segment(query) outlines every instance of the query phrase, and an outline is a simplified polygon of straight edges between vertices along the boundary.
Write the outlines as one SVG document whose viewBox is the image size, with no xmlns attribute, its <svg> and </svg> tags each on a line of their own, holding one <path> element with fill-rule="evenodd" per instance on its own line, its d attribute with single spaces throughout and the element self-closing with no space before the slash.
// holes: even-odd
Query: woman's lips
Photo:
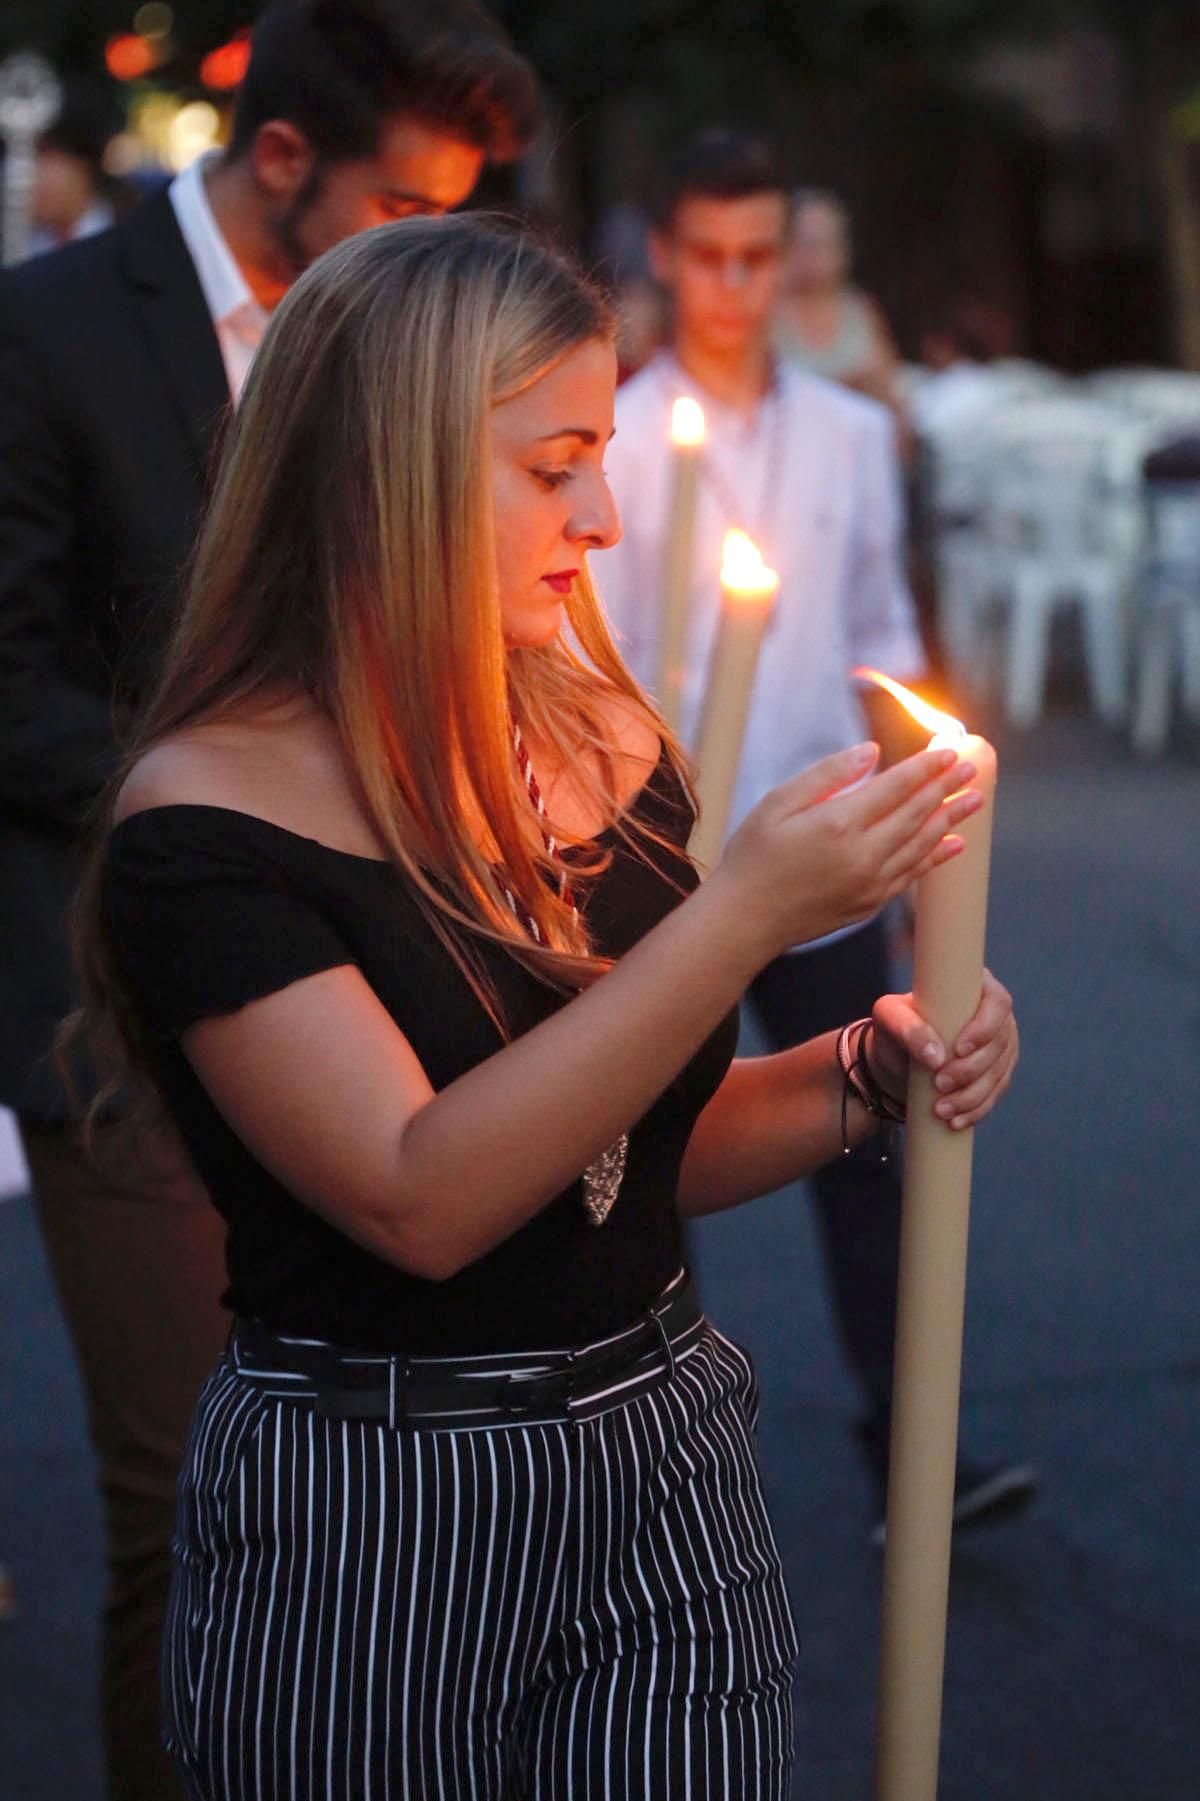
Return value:
<svg viewBox="0 0 1200 1801">
<path fill-rule="evenodd" d="M 578 573 L 575 569 L 545 575 L 542 579 L 557 593 L 565 595 L 570 591 L 573 582 Z"/>
</svg>

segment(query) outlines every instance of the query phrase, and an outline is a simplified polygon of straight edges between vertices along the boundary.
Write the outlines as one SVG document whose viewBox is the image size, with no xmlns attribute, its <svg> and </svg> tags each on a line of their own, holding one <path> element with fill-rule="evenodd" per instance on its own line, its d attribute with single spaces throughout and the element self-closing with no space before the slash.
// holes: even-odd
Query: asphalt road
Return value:
<svg viewBox="0 0 1200 1801">
<path fill-rule="evenodd" d="M 943 1737 L 942 1801 L 1188 1801 L 1200 1795 L 1200 1251 L 1194 1199 L 1200 1165 L 1200 750 L 1186 742 L 1166 762 L 1141 767 L 1100 730 L 1060 717 L 1020 744 L 1003 742 L 989 959 L 1017 994 L 1025 1039 L 1022 1073 L 1002 1116 L 979 1133 L 964 1379 L 963 1438 L 979 1455 L 1016 1455 L 1039 1466 L 1043 1487 L 1029 1514 L 961 1540 L 953 1560 Z M 762 1458 L 802 1635 L 796 1795 L 859 1801 L 868 1795 L 881 1561 L 867 1545 L 868 1494 L 849 1433 L 855 1403 L 831 1336 L 807 1205 L 797 1189 L 706 1225 L 698 1245 L 706 1301 L 716 1321 L 755 1351 L 764 1395 Z M 0 1557 L 14 1572 L 19 1615 L 0 1629 L 0 1792 L 14 1801 L 100 1801 L 93 1689 L 99 1543 L 78 1394 L 26 1201 L 0 1205 Z"/>
</svg>

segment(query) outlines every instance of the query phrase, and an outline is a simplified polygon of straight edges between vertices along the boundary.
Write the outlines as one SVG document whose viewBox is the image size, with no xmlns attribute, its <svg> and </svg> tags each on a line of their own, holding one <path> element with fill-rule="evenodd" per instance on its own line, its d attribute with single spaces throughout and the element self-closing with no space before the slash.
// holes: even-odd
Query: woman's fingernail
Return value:
<svg viewBox="0 0 1200 1801">
<path fill-rule="evenodd" d="M 933 1044 L 928 1044 L 922 1054 L 924 1060 L 929 1066 L 935 1069 L 939 1068 L 944 1060 L 943 1055 L 939 1047 Z"/>
<path fill-rule="evenodd" d="M 950 1121 L 950 1128 L 955 1131 L 960 1131 L 967 1126 L 969 1120 L 964 1116 L 957 1116 Z"/>
<path fill-rule="evenodd" d="M 967 761 L 958 765 L 954 772 L 954 777 L 964 785 L 970 782 L 977 774 L 977 767 Z"/>
<path fill-rule="evenodd" d="M 952 1086 L 952 1080 L 947 1073 L 942 1073 L 937 1076 L 935 1080 L 935 1087 L 940 1091 L 944 1092 L 950 1090 Z"/>
<path fill-rule="evenodd" d="M 965 1057 L 973 1053 L 975 1046 L 973 1041 L 969 1040 L 962 1040 L 957 1047 L 957 1055 Z"/>
<path fill-rule="evenodd" d="M 935 1109 L 936 1114 L 941 1118 L 946 1119 L 950 1119 L 954 1111 L 954 1107 L 952 1102 L 948 1100 L 942 1100 L 937 1103 Z"/>
</svg>

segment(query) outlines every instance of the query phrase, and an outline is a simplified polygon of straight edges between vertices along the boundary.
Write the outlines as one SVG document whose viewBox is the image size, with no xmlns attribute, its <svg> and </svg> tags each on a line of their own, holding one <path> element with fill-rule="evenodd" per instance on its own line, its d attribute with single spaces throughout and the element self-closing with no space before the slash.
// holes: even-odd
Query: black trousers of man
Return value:
<svg viewBox="0 0 1200 1801">
<path fill-rule="evenodd" d="M 824 1166 L 811 1179 L 820 1239 L 839 1337 L 865 1401 L 864 1442 L 872 1455 L 882 1435 L 884 1445 L 892 1385 L 901 1204 L 900 1169 L 894 1155 L 882 1162 L 878 1138 Z M 892 987 L 885 923 L 879 919 L 829 944 L 787 954 L 768 964 L 749 989 L 748 999 L 771 1050 L 783 1050 L 869 1014 L 877 998 Z"/>
</svg>

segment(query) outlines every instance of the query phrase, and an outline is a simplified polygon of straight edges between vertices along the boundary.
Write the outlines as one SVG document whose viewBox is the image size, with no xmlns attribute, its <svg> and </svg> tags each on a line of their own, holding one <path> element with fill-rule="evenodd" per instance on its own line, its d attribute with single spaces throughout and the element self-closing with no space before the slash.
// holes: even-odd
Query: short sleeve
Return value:
<svg viewBox="0 0 1200 1801">
<path fill-rule="evenodd" d="M 262 821 L 218 808 L 180 806 L 148 809 L 118 824 L 109 840 L 102 889 L 102 921 L 116 964 L 145 1022 L 156 1035 L 173 1038 L 200 1019 L 229 1013 L 307 976 L 358 961 L 310 883 L 306 883 L 284 848 L 291 835 Z"/>
</svg>

